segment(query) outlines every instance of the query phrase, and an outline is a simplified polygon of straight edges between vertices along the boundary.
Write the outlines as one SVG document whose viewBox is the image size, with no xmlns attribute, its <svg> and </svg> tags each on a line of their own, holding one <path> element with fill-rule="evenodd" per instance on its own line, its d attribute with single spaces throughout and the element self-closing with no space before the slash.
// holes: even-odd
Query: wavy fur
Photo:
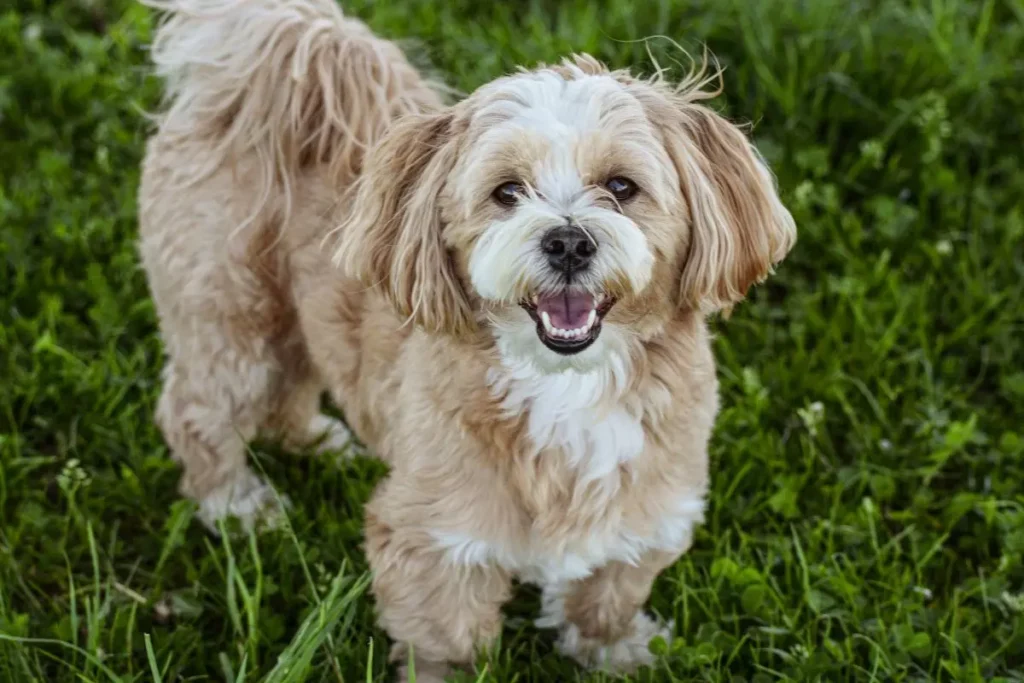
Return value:
<svg viewBox="0 0 1024 683">
<path fill-rule="evenodd" d="M 423 80 L 394 43 L 375 37 L 361 21 L 345 17 L 337 5 L 329 0 L 143 0 L 144 4 L 167 13 L 156 30 L 151 57 L 158 75 L 165 79 L 166 108 L 159 120 L 164 139 L 206 137 L 212 146 L 199 168 L 183 180 L 185 186 L 200 182 L 226 164 L 233 164 L 244 155 L 255 154 L 261 163 L 263 183 L 252 218 L 280 195 L 286 218 L 291 212 L 294 180 L 302 170 L 314 166 L 326 168 L 329 178 L 339 186 L 359 174 L 365 150 L 380 138 L 392 121 L 405 113 L 433 109 L 441 104 L 436 92 L 416 86 Z"/>
<path fill-rule="evenodd" d="M 513 578 L 542 584 L 545 625 L 559 629 L 558 649 L 589 666 L 627 672 L 652 661 L 646 641 L 668 631 L 642 612 L 654 578 L 689 547 L 702 517 L 709 480 L 707 445 L 718 409 L 717 380 L 705 315 L 736 303 L 791 248 L 796 232 L 767 168 L 741 130 L 703 104 L 711 78 L 698 68 L 676 86 L 660 67 L 647 79 L 612 70 L 587 55 L 493 80 L 451 108 L 394 46 L 342 14 L 332 0 L 144 0 L 167 12 L 156 34 L 152 57 L 167 83 L 167 107 L 147 148 L 139 191 L 140 249 L 168 359 L 156 417 L 172 453 L 183 465 L 181 491 L 198 502 L 200 519 L 210 525 L 232 515 L 251 525 L 276 518 L 279 500 L 247 464 L 247 442 L 262 434 L 329 451 L 347 443 L 347 427 L 319 413 L 321 392 L 327 389 L 362 443 L 391 466 L 366 509 L 366 548 L 379 624 L 391 636 L 402 682 L 414 651 L 418 681 L 437 682 L 499 636 Z M 539 300 L 563 292 L 566 313 L 580 292 L 590 293 L 586 345 L 559 349 Z M 575 274 L 557 264 L 544 238 L 567 225 L 586 233 L 598 248 Z M 514 203 L 494 201 L 494 187 L 514 180 L 526 190 Z M 641 189 L 618 199 L 609 182 L 621 175 Z"/>
</svg>

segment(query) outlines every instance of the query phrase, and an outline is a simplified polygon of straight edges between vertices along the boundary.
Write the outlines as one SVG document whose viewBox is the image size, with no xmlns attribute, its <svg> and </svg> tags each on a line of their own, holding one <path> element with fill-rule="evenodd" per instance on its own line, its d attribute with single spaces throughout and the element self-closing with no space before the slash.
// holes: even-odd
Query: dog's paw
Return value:
<svg viewBox="0 0 1024 683">
<path fill-rule="evenodd" d="M 582 636 L 578 627 L 572 624 L 567 624 L 562 628 L 556 647 L 561 654 L 574 659 L 584 667 L 616 674 L 626 674 L 635 672 L 640 666 L 652 666 L 656 659 L 649 649 L 650 642 L 657 637 L 662 637 L 666 642 L 670 641 L 673 628 L 673 623 L 663 624 L 656 621 L 642 611 L 634 616 L 629 635 L 614 643 L 607 643 Z"/>
<path fill-rule="evenodd" d="M 213 534 L 220 535 L 220 522 L 236 518 L 244 531 L 273 529 L 279 527 L 285 519 L 290 502 L 286 497 L 278 496 L 273 488 L 250 471 L 245 471 L 232 481 L 211 492 L 199 502 L 198 518 Z"/>
</svg>

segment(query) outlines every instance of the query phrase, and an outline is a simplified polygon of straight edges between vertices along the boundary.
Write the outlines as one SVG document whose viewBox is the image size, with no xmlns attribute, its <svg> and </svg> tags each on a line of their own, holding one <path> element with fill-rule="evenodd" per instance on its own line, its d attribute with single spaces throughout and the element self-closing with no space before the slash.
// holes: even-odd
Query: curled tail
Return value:
<svg viewBox="0 0 1024 683">
<path fill-rule="evenodd" d="M 344 17 L 334 0 L 142 0 L 146 4 L 165 13 L 158 25 L 151 51 L 157 74 L 165 79 L 165 110 L 159 119 L 161 138 L 209 141 L 198 169 L 193 170 L 186 182 L 195 182 L 247 155 L 256 158 L 263 169 L 264 185 L 257 213 L 275 193 L 290 207 L 293 180 L 304 168 L 320 165 L 339 186 L 359 173 L 364 154 L 395 118 L 406 113 L 432 110 L 442 104 L 436 90 L 410 65 L 397 45 L 374 35 L 361 21 Z"/>
</svg>

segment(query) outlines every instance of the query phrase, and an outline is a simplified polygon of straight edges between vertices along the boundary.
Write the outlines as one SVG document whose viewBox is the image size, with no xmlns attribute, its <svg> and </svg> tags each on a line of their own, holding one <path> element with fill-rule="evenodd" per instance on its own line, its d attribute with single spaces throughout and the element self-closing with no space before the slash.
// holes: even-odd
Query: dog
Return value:
<svg viewBox="0 0 1024 683">
<path fill-rule="evenodd" d="M 455 103 L 390 43 L 327 0 L 146 0 L 163 13 L 151 49 L 156 71 L 165 81 L 166 100 L 146 149 L 139 194 L 140 250 L 168 355 L 155 419 L 183 472 L 180 487 L 208 526 L 230 516 L 252 525 L 280 513 L 273 491 L 247 467 L 246 442 L 264 433 L 296 446 L 335 451 L 350 441 L 349 427 L 391 470 L 366 507 L 365 542 L 379 622 L 391 638 L 402 681 L 414 663 L 419 681 L 439 681 L 496 638 L 513 580 L 538 583 L 543 592 L 540 625 L 558 630 L 557 649 L 585 666 L 623 672 L 652 663 L 648 642 L 670 628 L 643 610 L 654 579 L 689 548 L 704 511 L 709 478 L 708 443 L 720 402 L 707 317 L 732 308 L 783 259 L 796 240 L 795 222 L 779 198 L 774 177 L 743 131 L 705 104 L 721 76 L 701 68 L 675 84 L 661 70 L 642 78 L 581 54 L 500 77 Z M 322 392 L 328 391 L 349 426 L 319 413 Z"/>
</svg>

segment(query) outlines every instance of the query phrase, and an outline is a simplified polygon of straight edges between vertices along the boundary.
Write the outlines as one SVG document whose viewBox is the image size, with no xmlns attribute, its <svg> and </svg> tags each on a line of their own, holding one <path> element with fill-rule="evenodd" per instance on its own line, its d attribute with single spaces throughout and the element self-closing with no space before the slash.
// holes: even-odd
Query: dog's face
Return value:
<svg viewBox="0 0 1024 683">
<path fill-rule="evenodd" d="M 642 332 L 638 324 L 646 317 L 667 315 L 668 298 L 645 296 L 666 282 L 654 283 L 656 273 L 662 281 L 672 277 L 667 265 L 679 262 L 684 204 L 679 178 L 657 130 L 640 103 L 621 82 L 605 74 L 567 80 L 557 71 L 544 70 L 501 79 L 477 91 L 471 99 L 464 143 L 449 178 L 442 216 L 448 228 L 446 241 L 506 352 L 531 358 L 544 367 L 578 366 L 601 361 L 605 350 L 621 346 L 628 337 Z"/>
<path fill-rule="evenodd" d="M 622 72 L 610 72 L 589 57 L 577 57 L 573 62 L 497 79 L 448 111 L 400 120 L 370 155 L 338 253 L 345 267 L 369 286 L 380 285 L 398 310 L 434 332 L 462 335 L 488 328 L 504 354 L 531 361 L 542 370 L 594 367 L 654 335 L 683 308 L 711 311 L 732 305 L 790 249 L 796 235 L 791 216 L 779 201 L 770 174 L 740 131 L 697 102 L 704 95 L 697 89 L 635 79 Z"/>
</svg>

